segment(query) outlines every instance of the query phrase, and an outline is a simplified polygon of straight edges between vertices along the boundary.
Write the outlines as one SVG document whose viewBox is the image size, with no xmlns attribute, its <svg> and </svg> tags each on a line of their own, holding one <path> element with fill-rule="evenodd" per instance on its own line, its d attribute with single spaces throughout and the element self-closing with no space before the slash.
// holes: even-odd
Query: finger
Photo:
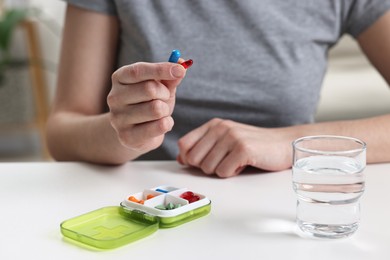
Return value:
<svg viewBox="0 0 390 260">
<path fill-rule="evenodd" d="M 165 117 L 158 120 L 148 122 L 140 124 L 138 124 L 126 129 L 121 129 L 118 133 L 120 139 L 124 145 L 133 149 L 142 149 L 151 142 L 153 138 L 157 138 L 162 136 L 171 130 L 174 124 L 172 117 L 168 116 L 170 117 Z"/>
<path fill-rule="evenodd" d="M 188 153 L 203 136 L 208 132 L 210 128 L 222 121 L 221 119 L 213 119 L 208 122 L 186 134 L 186 135 L 181 138 L 178 142 L 179 151 L 179 155 L 183 164 L 189 165 L 188 161 L 187 160 L 187 155 Z"/>
<path fill-rule="evenodd" d="M 170 107 L 166 102 L 159 100 L 153 100 L 151 101 L 133 105 L 126 106 L 122 111 L 115 113 L 115 111 L 111 111 L 113 115 L 116 125 L 131 126 L 129 125 L 139 124 L 160 119 L 171 115 L 171 111 Z"/>
<path fill-rule="evenodd" d="M 232 177 L 238 175 L 247 165 L 245 152 L 240 149 L 234 149 L 229 153 L 227 154 L 216 168 L 215 172 L 218 177 L 225 178 Z"/>
<path fill-rule="evenodd" d="M 218 148 L 215 147 L 225 135 L 227 129 L 219 129 L 213 128 L 206 132 L 201 139 L 199 139 L 197 143 L 190 149 L 186 155 L 186 159 L 189 165 L 193 166 L 200 167 L 204 159 L 208 156 L 210 152 Z M 219 148 L 221 153 L 223 153 L 225 148 L 220 145 Z"/>
<path fill-rule="evenodd" d="M 133 129 L 134 133 L 134 138 L 137 139 L 142 139 L 142 137 L 149 138 L 157 137 L 165 134 L 171 130 L 174 124 L 173 118 L 169 116 L 160 119 L 136 125 Z"/>
<path fill-rule="evenodd" d="M 176 88 L 180 83 L 182 79 L 181 77 L 180 79 L 174 80 L 162 80 L 161 82 L 166 86 L 167 86 L 171 93 L 171 97 L 174 97 L 176 93 Z M 179 58 L 177 63 L 180 64 L 186 61 L 182 58 Z M 187 69 L 184 67 L 183 67 L 183 68 Z"/>
<path fill-rule="evenodd" d="M 161 83 L 153 80 L 149 80 L 144 82 L 130 85 L 122 85 L 116 86 L 115 90 L 110 92 L 107 98 L 107 102 L 111 110 L 112 109 L 117 109 L 125 105 L 135 104 L 139 103 L 158 99 L 164 101 L 168 100 L 171 96 L 170 91 Z"/>
<path fill-rule="evenodd" d="M 153 100 L 149 102 L 145 102 L 137 105 L 133 105 L 129 107 L 129 113 L 127 113 L 127 117 L 131 119 L 132 124 L 136 124 L 157 120 L 171 115 L 171 111 L 170 107 L 166 102 L 159 100 Z"/>
<path fill-rule="evenodd" d="M 184 78 L 186 71 L 184 67 L 180 65 L 167 62 L 161 63 L 153 63 L 140 62 L 132 64 L 119 68 L 113 75 L 113 81 L 116 80 L 122 84 L 131 84 L 140 82 L 148 80 L 175 80 Z"/>
<path fill-rule="evenodd" d="M 181 155 L 177 155 L 176 159 L 179 164 L 184 165 L 180 156 Z"/>
<path fill-rule="evenodd" d="M 233 144 L 229 138 L 226 138 L 226 134 L 225 137 L 217 142 L 214 146 L 203 159 L 200 165 L 200 167 L 204 173 L 208 174 L 212 174 L 215 173 L 218 166 L 223 160 L 231 151 L 233 146 Z"/>
<path fill-rule="evenodd" d="M 177 79 L 179 80 L 162 80 L 161 83 L 168 89 L 170 93 L 170 98 L 175 97 L 176 93 L 176 90 L 180 83 L 182 79 Z"/>
</svg>

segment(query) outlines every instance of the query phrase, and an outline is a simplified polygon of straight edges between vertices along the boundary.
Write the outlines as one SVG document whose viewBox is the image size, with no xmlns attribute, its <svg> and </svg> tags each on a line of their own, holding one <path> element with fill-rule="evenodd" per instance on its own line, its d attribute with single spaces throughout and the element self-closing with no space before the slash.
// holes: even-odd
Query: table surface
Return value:
<svg viewBox="0 0 390 260">
<path fill-rule="evenodd" d="M 369 165 L 366 169 L 366 190 L 361 201 L 362 211 L 360 228 L 352 237 L 336 240 L 311 239 L 300 236 L 295 223 L 295 212 L 296 198 L 291 186 L 291 171 L 286 171 L 271 173 L 249 172 L 233 178 L 221 179 L 202 175 L 198 170 L 183 167 L 172 161 L 155 161 L 151 162 L 130 162 L 122 166 L 112 167 L 70 162 L 66 163 L 49 162 L 45 163 L 0 163 L 0 205 L 1 209 L 0 222 L 0 259 L 162 259 L 180 258 L 185 259 L 362 259 L 390 259 L 390 231 L 387 223 L 390 219 L 390 213 L 388 199 L 390 195 L 390 164 L 381 164 Z M 176 187 L 184 187 L 207 196 L 212 202 L 212 208 L 209 215 L 173 228 L 159 230 L 146 238 L 112 250 L 95 250 L 78 246 L 62 236 L 60 229 L 60 222 L 103 207 L 117 205 L 129 195 L 160 185 L 168 185 Z"/>
</svg>

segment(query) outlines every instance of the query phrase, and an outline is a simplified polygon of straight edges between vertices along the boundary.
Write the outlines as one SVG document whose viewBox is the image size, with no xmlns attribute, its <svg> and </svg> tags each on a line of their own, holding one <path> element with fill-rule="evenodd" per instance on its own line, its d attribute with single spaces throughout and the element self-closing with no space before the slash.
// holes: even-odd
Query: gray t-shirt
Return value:
<svg viewBox="0 0 390 260">
<path fill-rule="evenodd" d="M 316 111 L 323 79 L 327 66 L 327 55 L 330 48 L 337 43 L 341 36 L 346 33 L 356 37 L 373 23 L 390 8 L 390 0 L 191 0 L 137 0 L 65 0 L 71 4 L 99 12 L 117 16 L 120 20 L 121 34 L 119 48 L 118 67 L 139 61 L 156 62 L 167 61 L 172 49 L 179 49 L 184 57 L 194 59 L 194 64 L 189 70 L 186 77 L 178 88 L 176 104 L 173 116 L 175 123 L 173 130 L 167 134 L 164 143 L 160 148 L 140 157 L 140 159 L 175 159 L 178 151 L 177 140 L 183 135 L 213 118 L 218 117 L 261 127 L 278 127 L 312 122 Z"/>
</svg>

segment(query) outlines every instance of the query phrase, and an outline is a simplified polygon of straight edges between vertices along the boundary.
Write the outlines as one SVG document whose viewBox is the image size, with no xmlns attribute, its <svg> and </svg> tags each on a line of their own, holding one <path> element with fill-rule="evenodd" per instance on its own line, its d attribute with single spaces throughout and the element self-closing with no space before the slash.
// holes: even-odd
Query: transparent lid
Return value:
<svg viewBox="0 0 390 260">
<path fill-rule="evenodd" d="M 139 211 L 125 211 L 122 207 L 115 206 L 111 207 L 105 207 L 79 216 L 65 221 L 61 223 L 61 231 L 64 236 L 85 244 L 102 249 L 112 249 L 145 237 L 153 233 L 158 230 L 159 226 L 158 218 Z"/>
</svg>

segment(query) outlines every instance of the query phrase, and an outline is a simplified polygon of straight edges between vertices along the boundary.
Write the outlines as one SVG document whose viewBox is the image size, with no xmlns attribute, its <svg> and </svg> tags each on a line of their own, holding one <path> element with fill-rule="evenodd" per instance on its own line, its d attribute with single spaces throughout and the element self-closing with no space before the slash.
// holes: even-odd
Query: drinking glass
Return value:
<svg viewBox="0 0 390 260">
<path fill-rule="evenodd" d="M 359 200 L 364 191 L 365 185 L 363 171 L 366 165 L 366 144 L 362 141 L 351 137 L 323 135 L 321 136 L 310 136 L 299 138 L 293 142 L 293 165 L 292 170 L 293 188 L 297 196 L 297 212 L 296 219 L 298 227 L 306 234 L 316 237 L 327 238 L 341 238 L 350 236 L 357 230 L 360 219 L 360 204 Z"/>
</svg>

